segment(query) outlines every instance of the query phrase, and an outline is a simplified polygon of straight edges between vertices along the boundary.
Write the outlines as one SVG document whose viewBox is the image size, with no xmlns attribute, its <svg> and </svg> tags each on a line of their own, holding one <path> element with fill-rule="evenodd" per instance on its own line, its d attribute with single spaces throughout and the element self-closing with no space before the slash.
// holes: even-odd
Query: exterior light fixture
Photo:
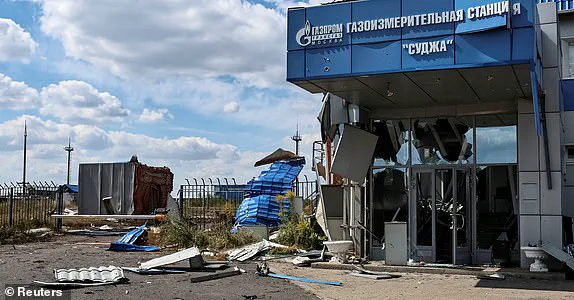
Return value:
<svg viewBox="0 0 574 300">
<path fill-rule="evenodd" d="M 387 82 L 387 97 L 391 97 L 395 94 L 390 90 L 390 82 Z"/>
</svg>

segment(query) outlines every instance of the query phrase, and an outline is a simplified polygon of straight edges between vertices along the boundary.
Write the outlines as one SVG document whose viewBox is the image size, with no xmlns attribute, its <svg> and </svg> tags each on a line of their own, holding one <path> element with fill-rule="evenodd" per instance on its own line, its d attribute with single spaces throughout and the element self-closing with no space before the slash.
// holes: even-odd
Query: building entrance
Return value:
<svg viewBox="0 0 574 300">
<path fill-rule="evenodd" d="M 451 264 L 467 264 L 471 262 L 470 238 L 471 232 L 471 213 L 470 206 L 472 202 L 471 179 L 472 169 L 468 167 L 448 167 L 430 168 L 413 168 L 413 176 L 410 201 L 411 237 L 412 257 L 427 262 Z"/>
</svg>

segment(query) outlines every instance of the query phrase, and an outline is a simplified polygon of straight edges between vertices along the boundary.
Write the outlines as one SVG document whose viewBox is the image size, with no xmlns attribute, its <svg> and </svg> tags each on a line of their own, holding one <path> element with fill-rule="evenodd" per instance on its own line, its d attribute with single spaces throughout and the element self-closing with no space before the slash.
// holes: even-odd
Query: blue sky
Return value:
<svg viewBox="0 0 574 300">
<path fill-rule="evenodd" d="M 280 147 L 291 149 L 295 147 L 289 139 L 298 123 L 304 139 L 302 149 L 308 159 L 312 142 L 319 138 L 316 116 L 320 107 L 320 95 L 313 95 L 285 82 L 285 8 L 292 5 L 308 5 L 303 1 L 231 1 L 209 0 L 160 2 L 156 1 L 90 1 L 60 0 L 24 1 L 0 0 L 0 158 L 7 163 L 0 177 L 0 182 L 20 180 L 23 121 L 29 123 L 29 179 L 62 182 L 65 178 L 66 155 L 62 148 L 70 136 L 76 149 L 73 155 L 73 181 L 77 174 L 77 165 L 82 162 L 127 161 L 135 152 L 142 162 L 152 165 L 167 165 L 176 174 L 176 185 L 191 177 L 234 177 L 244 181 L 260 172 L 251 166 L 256 160 Z"/>
</svg>

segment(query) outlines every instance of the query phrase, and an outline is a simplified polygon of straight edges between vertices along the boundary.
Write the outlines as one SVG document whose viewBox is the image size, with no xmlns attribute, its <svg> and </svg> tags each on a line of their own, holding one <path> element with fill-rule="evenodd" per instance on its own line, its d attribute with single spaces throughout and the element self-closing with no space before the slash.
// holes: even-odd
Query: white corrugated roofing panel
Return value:
<svg viewBox="0 0 574 300">
<path fill-rule="evenodd" d="M 99 267 L 95 267 L 75 269 L 54 269 L 54 274 L 56 281 L 61 282 L 99 282 L 103 283 L 110 282 L 118 282 L 124 279 L 125 277 L 122 269 L 118 267 L 112 266 L 107 267 L 101 266 Z"/>
</svg>

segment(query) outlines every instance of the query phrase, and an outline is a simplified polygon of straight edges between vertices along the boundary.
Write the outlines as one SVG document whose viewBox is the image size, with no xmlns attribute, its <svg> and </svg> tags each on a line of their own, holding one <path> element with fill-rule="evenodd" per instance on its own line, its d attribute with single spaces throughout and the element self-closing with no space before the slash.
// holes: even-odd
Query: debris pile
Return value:
<svg viewBox="0 0 574 300">
<path fill-rule="evenodd" d="M 291 276 L 287 275 L 279 274 L 271 272 L 267 263 L 263 262 L 264 263 L 258 264 L 256 273 L 261 276 L 266 276 L 276 278 L 291 280 L 304 282 L 338 286 L 342 285 L 342 283 L 341 282 L 331 281 L 323 281 L 298 277 Z"/>
<path fill-rule="evenodd" d="M 158 246 L 146 246 L 136 244 L 138 243 L 143 243 L 144 238 L 143 237 L 146 232 L 146 224 L 145 224 L 127 233 L 121 237 L 116 241 L 111 243 L 109 250 L 114 251 L 156 251 L 160 249 Z"/>
<path fill-rule="evenodd" d="M 256 243 L 240 248 L 231 250 L 227 252 L 228 256 L 228 259 L 232 261 L 235 260 L 242 262 L 252 258 L 257 255 L 265 252 L 271 249 L 276 248 L 283 248 L 285 249 L 289 247 L 283 245 L 271 242 L 267 240 L 263 240 L 263 241 Z"/>
<path fill-rule="evenodd" d="M 290 202 L 287 200 L 277 201 L 276 196 L 285 194 L 291 190 L 294 182 L 301 171 L 305 163 L 305 158 L 296 158 L 274 162 L 268 171 L 262 171 L 259 177 L 253 179 L 247 183 L 245 190 L 246 197 L 242 202 L 236 213 L 234 231 L 235 232 L 239 226 L 262 225 L 270 226 L 274 227 L 279 225 L 281 221 L 280 211 L 290 211 Z"/>
</svg>

